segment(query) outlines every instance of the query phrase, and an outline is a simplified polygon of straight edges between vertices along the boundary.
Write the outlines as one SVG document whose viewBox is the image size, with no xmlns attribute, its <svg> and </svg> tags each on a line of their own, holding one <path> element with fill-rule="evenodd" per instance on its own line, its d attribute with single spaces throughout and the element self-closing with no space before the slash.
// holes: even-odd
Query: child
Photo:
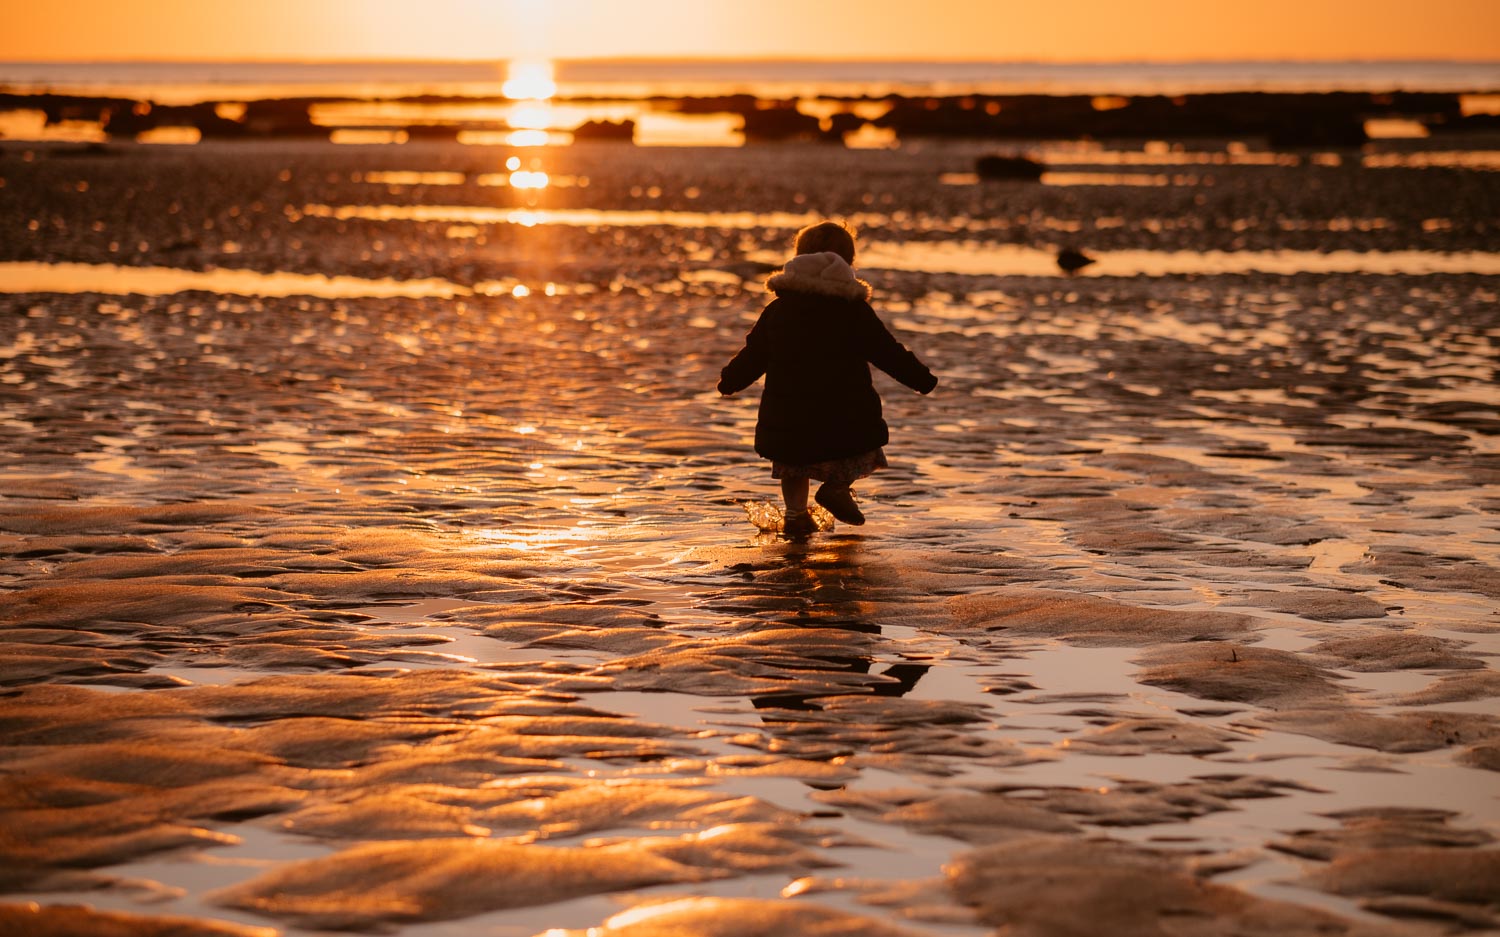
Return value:
<svg viewBox="0 0 1500 937">
<path fill-rule="evenodd" d="M 772 461 L 772 476 L 780 480 L 785 507 L 783 532 L 789 537 L 805 536 L 817 528 L 806 506 L 810 478 L 823 482 L 814 499 L 840 521 L 859 526 L 865 520 L 850 491 L 850 483 L 888 465 L 881 448 L 888 442 L 888 432 L 868 364 L 874 365 L 917 392 L 927 394 L 938 385 L 935 376 L 886 329 L 869 304 L 870 286 L 854 274 L 855 245 L 852 231 L 840 224 L 825 221 L 802 229 L 795 238 L 795 256 L 766 281 L 776 298 L 764 309 L 741 350 L 723 369 L 717 390 L 732 395 L 765 375 L 755 438 L 755 452 Z"/>
</svg>

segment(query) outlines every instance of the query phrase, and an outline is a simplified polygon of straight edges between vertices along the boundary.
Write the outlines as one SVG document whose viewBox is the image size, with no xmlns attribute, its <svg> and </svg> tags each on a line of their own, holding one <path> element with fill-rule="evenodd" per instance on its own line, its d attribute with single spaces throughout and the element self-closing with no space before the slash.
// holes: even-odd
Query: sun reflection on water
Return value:
<svg viewBox="0 0 1500 937">
<path fill-rule="evenodd" d="M 533 159 L 530 164 L 530 168 L 523 169 L 520 157 L 512 156 L 506 160 L 506 169 L 510 171 L 507 182 L 512 188 L 521 189 L 543 189 L 549 185 L 550 179 L 547 173 L 537 168 L 537 160 Z"/>
<path fill-rule="evenodd" d="M 508 76 L 502 87 L 502 93 L 510 100 L 520 102 L 508 113 L 507 122 L 511 128 L 505 136 L 506 144 L 517 147 L 543 147 L 553 141 L 549 128 L 555 124 L 555 116 L 549 102 L 557 90 L 553 63 L 549 61 L 512 61 L 508 67 Z"/>
<path fill-rule="evenodd" d="M 502 84 L 502 94 L 513 100 L 541 100 L 553 97 L 557 91 L 554 66 L 550 61 L 513 61 L 509 63 L 506 81 Z"/>
<path fill-rule="evenodd" d="M 533 552 L 555 550 L 565 553 L 575 553 L 585 549 L 587 543 L 598 539 L 597 532 L 582 524 L 567 528 L 527 527 L 501 528 L 484 528 L 470 531 L 469 535 L 489 547 L 500 547 L 523 552 Z"/>
<path fill-rule="evenodd" d="M 513 127 L 519 129 L 544 129 L 549 126 L 553 116 L 552 110 L 548 105 L 541 103 L 527 103 L 516 107 L 511 110 L 508 117 L 508 123 Z"/>
<path fill-rule="evenodd" d="M 536 147 L 545 146 L 551 141 L 551 137 L 547 130 L 533 129 L 522 129 L 520 130 L 513 130 L 505 135 L 505 143 L 517 147 Z"/>
</svg>

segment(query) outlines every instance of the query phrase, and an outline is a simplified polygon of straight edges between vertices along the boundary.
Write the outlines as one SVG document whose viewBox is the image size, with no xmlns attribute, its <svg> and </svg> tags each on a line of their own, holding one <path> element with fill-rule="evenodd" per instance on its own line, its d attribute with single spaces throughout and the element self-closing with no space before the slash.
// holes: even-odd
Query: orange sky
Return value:
<svg viewBox="0 0 1500 937">
<path fill-rule="evenodd" d="M 668 57 L 938 59 L 1075 61 L 1247 59 L 1500 59 L 1500 0 L 970 0 L 0 0 L 0 60 L 215 59 L 513 58 Z"/>
</svg>

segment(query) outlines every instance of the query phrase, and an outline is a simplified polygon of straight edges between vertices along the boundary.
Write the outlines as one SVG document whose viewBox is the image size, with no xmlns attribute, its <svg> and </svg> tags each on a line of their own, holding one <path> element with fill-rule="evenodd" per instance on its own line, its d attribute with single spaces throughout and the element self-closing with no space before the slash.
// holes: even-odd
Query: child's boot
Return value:
<svg viewBox="0 0 1500 937">
<path fill-rule="evenodd" d="M 815 495 L 816 502 L 825 508 L 838 520 L 856 526 L 865 524 L 865 518 L 855 502 L 849 487 L 824 484 L 817 491 Z"/>
<path fill-rule="evenodd" d="M 784 516 L 782 528 L 783 535 L 789 539 L 802 539 L 817 531 L 818 526 L 810 511 L 803 510 L 789 513 Z"/>
</svg>

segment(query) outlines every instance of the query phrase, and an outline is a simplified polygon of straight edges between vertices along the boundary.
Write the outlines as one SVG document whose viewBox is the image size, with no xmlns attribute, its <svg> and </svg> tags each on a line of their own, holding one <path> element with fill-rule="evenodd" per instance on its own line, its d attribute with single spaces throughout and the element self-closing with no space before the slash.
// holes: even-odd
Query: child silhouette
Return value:
<svg viewBox="0 0 1500 937">
<path fill-rule="evenodd" d="M 870 286 L 854 273 L 855 241 L 851 231 L 839 223 L 823 222 L 801 229 L 795 239 L 795 256 L 766 281 L 776 298 L 765 307 L 742 348 L 722 370 L 718 391 L 731 396 L 765 376 L 755 435 L 755 451 L 772 462 L 772 476 L 780 480 L 785 507 L 783 531 L 787 537 L 806 536 L 817 528 L 806 506 L 810 478 L 823 482 L 814 499 L 840 521 L 858 526 L 866 521 L 850 490 L 851 483 L 887 465 L 882 448 L 890 440 L 880 400 L 871 380 L 871 363 L 921 395 L 933 391 L 938 381 L 926 366 L 890 333 L 869 305 Z"/>
</svg>

